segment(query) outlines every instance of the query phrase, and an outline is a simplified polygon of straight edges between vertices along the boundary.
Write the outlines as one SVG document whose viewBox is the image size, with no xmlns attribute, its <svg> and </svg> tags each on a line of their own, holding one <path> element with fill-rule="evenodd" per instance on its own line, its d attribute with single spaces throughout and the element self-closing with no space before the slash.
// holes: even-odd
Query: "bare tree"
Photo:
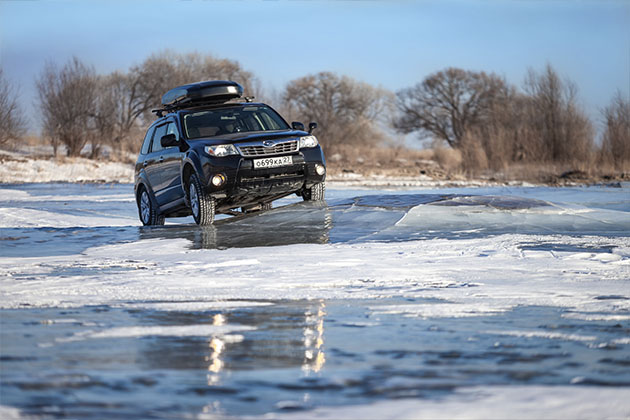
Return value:
<svg viewBox="0 0 630 420">
<path fill-rule="evenodd" d="M 508 87 L 504 80 L 496 75 L 479 72 L 468 71 L 456 68 L 448 68 L 430 75 L 414 87 L 401 90 L 397 94 L 397 104 L 401 114 L 394 122 L 394 126 L 399 132 L 407 134 L 416 131 L 425 136 L 432 136 L 445 141 L 453 148 L 459 148 L 465 135 L 470 129 L 479 125 L 488 117 L 488 113 L 496 98 L 507 93 Z"/>
<path fill-rule="evenodd" d="M 374 87 L 368 84 L 356 81 L 346 76 L 341 77 L 329 72 L 324 72 L 314 75 L 309 75 L 292 81 L 286 86 L 283 98 L 283 104 L 286 114 L 292 119 L 307 122 L 318 122 L 318 137 L 325 147 L 333 147 L 343 144 L 374 144 L 386 138 L 378 125 L 389 120 L 391 115 L 392 94 L 384 89 Z"/>
<path fill-rule="evenodd" d="M 147 119 L 151 119 L 150 110 L 160 107 L 162 95 L 167 91 L 177 86 L 207 80 L 232 80 L 241 84 L 244 88 L 246 95 L 255 95 L 259 89 L 257 80 L 252 73 L 241 68 L 238 62 L 226 59 L 216 58 L 210 55 L 202 55 L 197 53 L 180 54 L 167 50 L 153 54 L 141 64 L 132 68 L 129 74 L 133 81 L 135 97 L 133 103 L 134 113 L 140 112 Z"/>
<path fill-rule="evenodd" d="M 3 69 L 0 67 L 0 146 L 21 138 L 26 131 L 26 119 L 21 110 L 18 103 L 18 94 L 17 89 L 9 85 L 9 83 L 4 77 Z"/>
<path fill-rule="evenodd" d="M 136 150 L 141 139 L 138 133 L 140 129 L 140 123 L 139 119 L 148 109 L 141 96 L 139 79 L 138 75 L 132 73 L 126 74 L 115 72 L 106 76 L 99 77 L 98 84 L 97 104 L 95 117 L 95 126 L 100 143 L 111 146 L 114 150 L 120 152 Z"/>
<path fill-rule="evenodd" d="M 603 135 L 602 150 L 605 155 L 614 165 L 616 169 L 624 169 L 630 165 L 630 100 L 625 100 L 620 91 L 618 91 L 611 101 L 610 105 L 603 110 L 606 125 L 605 130 Z"/>
<path fill-rule="evenodd" d="M 475 140 L 485 154 L 486 160 L 486 166 L 496 171 L 506 169 L 512 162 L 523 162 L 534 159 L 539 155 L 540 146 L 531 141 L 535 138 L 528 123 L 529 109 L 531 105 L 529 97 L 517 91 L 515 87 L 511 86 L 495 99 L 487 111 L 483 123 L 475 126 L 465 138 L 466 148 L 471 148 L 471 140 Z M 479 157 L 477 161 L 483 161 Z"/>
<path fill-rule="evenodd" d="M 593 148 L 593 130 L 590 121 L 581 109 L 577 101 L 577 86 L 569 80 L 562 80 L 557 73 L 551 66 L 547 65 L 542 73 L 538 73 L 530 69 L 527 75 L 524 88 L 529 97 L 530 102 L 528 120 L 533 137 L 531 141 L 541 153 L 536 159 L 557 162 L 575 162 L 588 160 L 592 156 Z"/>
<path fill-rule="evenodd" d="M 49 137 L 56 153 L 58 145 L 65 144 L 67 156 L 78 156 L 83 148 L 94 134 L 94 123 L 93 118 L 96 112 L 97 81 L 94 70 L 84 65 L 78 58 L 74 57 L 60 70 L 52 63 L 47 64 L 36 83 L 43 120 L 44 133 Z"/>
</svg>

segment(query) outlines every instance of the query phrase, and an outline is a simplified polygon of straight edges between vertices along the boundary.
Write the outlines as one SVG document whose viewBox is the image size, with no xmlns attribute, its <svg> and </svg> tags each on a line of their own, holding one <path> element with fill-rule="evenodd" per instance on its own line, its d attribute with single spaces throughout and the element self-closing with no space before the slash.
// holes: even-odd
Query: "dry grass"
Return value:
<svg viewBox="0 0 630 420">
<path fill-rule="evenodd" d="M 435 179 L 445 179 L 449 174 L 435 159 L 433 150 L 416 150 L 403 147 L 372 147 L 362 148 L 358 152 L 356 146 L 342 146 L 335 148 L 336 153 L 326 155 L 328 171 L 333 177 L 344 174 L 354 174 L 368 176 L 407 177 L 429 177 Z"/>
<path fill-rule="evenodd" d="M 630 181 L 630 164 L 620 170 L 613 165 L 594 164 L 593 160 L 560 164 L 544 163 L 513 163 L 496 170 L 488 163 L 482 148 L 471 146 L 467 149 L 457 150 L 441 147 L 422 150 L 415 150 L 402 147 L 386 147 L 365 149 L 358 154 L 355 147 L 340 148 L 334 155 L 327 155 L 328 172 L 333 177 L 353 175 L 362 176 L 408 177 L 421 179 L 446 180 L 473 180 L 503 183 L 518 182 L 527 182 L 535 184 L 560 185 L 602 183 L 617 181 Z"/>
</svg>

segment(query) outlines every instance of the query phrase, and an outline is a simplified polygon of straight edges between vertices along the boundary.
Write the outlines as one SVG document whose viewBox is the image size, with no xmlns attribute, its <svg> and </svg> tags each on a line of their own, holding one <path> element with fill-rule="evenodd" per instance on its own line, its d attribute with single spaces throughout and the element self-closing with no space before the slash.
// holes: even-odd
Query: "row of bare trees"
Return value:
<svg viewBox="0 0 630 420">
<path fill-rule="evenodd" d="M 59 69 L 54 63 L 47 64 L 36 82 L 43 124 L 43 134 L 51 143 L 56 153 L 59 146 L 64 145 L 68 156 L 78 156 L 88 144 L 91 158 L 99 156 L 104 145 L 120 152 L 135 151 L 142 136 L 142 130 L 153 118 L 151 110 L 159 107 L 162 94 L 173 87 L 196 81 L 215 79 L 237 80 L 251 93 L 258 89 L 258 82 L 251 73 L 243 70 L 237 62 L 194 53 L 178 54 L 168 51 L 149 56 L 144 62 L 131 68 L 127 73 L 115 72 L 108 75 L 97 75 L 92 67 L 87 66 L 75 57 Z"/>
<path fill-rule="evenodd" d="M 450 68 L 431 74 L 419 83 L 396 93 L 329 72 L 310 75 L 290 81 L 274 103 L 290 121 L 319 122 L 318 136 L 328 153 L 343 152 L 343 146 L 376 146 L 391 142 L 390 130 L 403 134 L 417 133 L 420 137 L 431 138 L 461 152 L 465 169 L 503 169 L 514 163 L 562 163 L 591 162 L 596 158 L 613 164 L 618 168 L 627 168 L 630 163 L 630 102 L 619 93 L 602 112 L 605 124 L 601 145 L 596 146 L 594 126 L 580 106 L 575 83 L 560 77 L 549 64 L 541 72 L 530 70 L 520 90 L 495 74 Z M 164 50 L 125 71 L 98 76 L 93 68 L 74 58 L 60 68 L 51 62 L 45 67 L 36 81 L 43 124 L 43 133 L 55 150 L 62 145 L 69 156 L 77 156 L 87 148 L 92 157 L 98 157 L 104 145 L 118 152 L 135 152 L 145 127 L 153 120 L 152 109 L 159 107 L 162 93 L 176 86 L 203 80 L 219 79 L 234 80 L 242 84 L 247 95 L 259 96 L 264 93 L 257 78 L 234 61 L 196 53 L 181 54 Z M 0 137 L 0 144 L 20 136 L 25 130 L 25 122 L 17 105 L 16 95 L 0 73 Z"/>
<path fill-rule="evenodd" d="M 431 138 L 461 152 L 463 167 L 471 172 L 484 169 L 502 170 L 515 163 L 552 163 L 575 166 L 588 166 L 597 163 L 613 163 L 617 169 L 630 169 L 630 102 L 618 94 L 603 112 L 606 121 L 601 148 L 595 144 L 595 128 L 579 104 L 577 85 L 561 77 L 549 64 L 541 72 L 530 69 L 521 90 L 497 75 L 454 68 L 448 68 L 430 75 L 414 86 L 400 91 L 394 95 L 382 89 L 329 73 L 321 73 L 304 77 L 290 82 L 284 91 L 283 100 L 286 113 L 296 119 L 318 121 L 324 127 L 319 134 L 330 152 L 340 145 L 372 145 L 382 143 L 387 137 L 383 130 L 388 124 L 401 134 L 417 133 L 421 137 Z"/>
<path fill-rule="evenodd" d="M 237 62 L 194 53 L 178 54 L 171 51 L 165 51 L 151 56 L 125 73 L 117 72 L 103 76 L 96 75 L 95 71 L 74 58 L 61 68 L 51 63 L 47 65 L 36 82 L 44 125 L 43 132 L 55 150 L 62 144 L 69 156 L 78 156 L 88 144 L 91 158 L 98 156 L 105 145 L 122 152 L 135 151 L 142 136 L 141 130 L 154 119 L 151 110 L 159 107 L 162 94 L 173 87 L 197 81 L 217 79 L 234 80 L 242 84 L 247 95 L 257 96 L 263 93 L 260 84 L 253 74 L 243 69 Z M 393 108 L 393 94 L 347 77 L 328 73 L 320 73 L 295 80 L 289 84 L 279 101 L 278 106 L 289 119 L 319 122 L 318 134 L 323 144 L 332 150 L 339 144 L 379 143 L 388 139 L 380 127 L 386 125 Z"/>
<path fill-rule="evenodd" d="M 515 162 L 556 163 L 577 164 L 591 161 L 597 156 L 592 123 L 579 105 L 576 84 L 564 79 L 548 64 L 542 72 L 529 71 L 521 92 L 496 75 L 451 68 L 432 74 L 415 86 L 398 92 L 397 101 L 400 114 L 394 121 L 396 128 L 403 133 L 415 132 L 441 140 L 462 152 L 464 164 L 472 169 L 489 167 L 495 170 L 502 169 Z M 608 122 L 604 138 L 615 138 L 605 143 L 615 144 L 616 150 L 621 150 L 620 144 L 630 144 L 630 127 L 619 111 L 629 104 L 618 95 L 611 109 L 605 111 Z M 620 155 L 617 163 L 630 162 L 630 155 L 626 152 Z"/>
</svg>

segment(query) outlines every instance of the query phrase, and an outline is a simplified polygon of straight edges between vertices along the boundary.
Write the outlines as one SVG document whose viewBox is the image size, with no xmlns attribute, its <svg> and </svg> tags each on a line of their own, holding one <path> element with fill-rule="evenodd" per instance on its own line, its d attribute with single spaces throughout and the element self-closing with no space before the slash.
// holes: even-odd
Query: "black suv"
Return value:
<svg viewBox="0 0 630 420">
<path fill-rule="evenodd" d="M 266 104 L 253 102 L 251 98 L 243 98 L 243 88 L 237 83 L 229 81 L 209 81 L 182 86 L 168 91 L 162 98 L 163 109 L 153 110 L 159 118 L 148 128 L 135 168 L 135 193 L 140 219 L 144 225 L 162 225 L 166 217 L 192 216 L 198 225 L 212 225 L 216 213 L 235 214 L 238 208 L 245 212 L 270 209 L 272 201 L 294 193 L 308 201 L 320 201 L 324 199 L 326 167 L 323 152 L 312 132 L 317 127 L 316 123 L 310 123 L 308 133 L 301 122 L 293 122 L 291 126 L 274 110 Z"/>
</svg>

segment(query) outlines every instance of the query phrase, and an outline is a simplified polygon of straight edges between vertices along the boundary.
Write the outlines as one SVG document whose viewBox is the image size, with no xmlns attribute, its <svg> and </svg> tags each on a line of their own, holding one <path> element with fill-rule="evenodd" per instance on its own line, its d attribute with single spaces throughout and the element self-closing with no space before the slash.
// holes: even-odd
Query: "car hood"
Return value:
<svg viewBox="0 0 630 420">
<path fill-rule="evenodd" d="M 260 132 L 238 133 L 234 133 L 216 136 L 205 138 L 201 138 L 189 140 L 190 143 L 194 143 L 195 145 L 202 144 L 214 145 L 218 144 L 246 142 L 290 138 L 295 138 L 310 135 L 306 132 L 298 130 L 283 130 L 281 131 L 268 131 Z"/>
</svg>

